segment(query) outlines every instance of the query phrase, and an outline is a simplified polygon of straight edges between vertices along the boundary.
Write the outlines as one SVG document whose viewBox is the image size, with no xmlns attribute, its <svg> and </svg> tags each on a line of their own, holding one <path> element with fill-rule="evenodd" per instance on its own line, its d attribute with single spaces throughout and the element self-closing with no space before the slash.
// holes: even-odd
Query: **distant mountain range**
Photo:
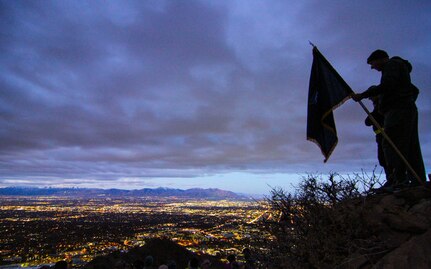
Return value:
<svg viewBox="0 0 431 269">
<path fill-rule="evenodd" d="M 218 199 L 245 199 L 245 196 L 229 191 L 222 190 L 215 188 L 206 189 L 198 188 L 187 189 L 187 190 L 167 188 L 147 188 L 136 190 L 108 189 L 84 188 L 54 188 L 16 187 L 8 187 L 4 188 L 0 188 L 0 196 L 62 196 L 66 197 L 70 196 L 77 197 L 170 197 L 193 198 Z"/>
</svg>

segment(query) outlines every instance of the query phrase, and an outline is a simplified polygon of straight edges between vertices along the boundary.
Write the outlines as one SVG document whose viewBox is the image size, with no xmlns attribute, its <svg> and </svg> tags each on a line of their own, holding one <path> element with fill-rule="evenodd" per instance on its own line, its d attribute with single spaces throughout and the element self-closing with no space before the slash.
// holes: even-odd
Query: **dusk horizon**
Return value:
<svg viewBox="0 0 431 269">
<path fill-rule="evenodd" d="M 429 33 L 431 26 L 431 1 L 362 1 L 357 3 L 308 1 L 200 1 L 0 1 L 1 48 L 0 66 L 0 188 L 22 186 L 137 189 L 163 187 L 184 189 L 197 188 L 215 188 L 240 193 L 266 195 L 275 187 L 291 190 L 307 175 L 326 176 L 334 172 L 344 176 L 380 174 L 374 131 L 363 123 L 367 115 L 357 102 L 348 100 L 334 111 L 339 142 L 326 164 L 318 146 L 306 139 L 307 108 L 310 73 L 313 58 L 311 40 L 355 92 L 362 92 L 372 85 L 379 84 L 381 74 L 369 68 L 366 59 L 375 49 L 384 49 L 391 56 L 399 56 L 413 64 L 411 79 L 420 91 L 416 104 L 419 112 L 419 135 L 426 172 L 431 173 L 431 39 Z M 365 99 L 364 104 L 372 111 L 372 101 Z"/>
</svg>

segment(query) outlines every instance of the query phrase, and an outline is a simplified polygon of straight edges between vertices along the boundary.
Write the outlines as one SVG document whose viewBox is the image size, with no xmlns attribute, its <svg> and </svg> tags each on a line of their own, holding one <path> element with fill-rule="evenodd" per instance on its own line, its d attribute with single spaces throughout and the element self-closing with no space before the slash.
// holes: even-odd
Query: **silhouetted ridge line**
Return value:
<svg viewBox="0 0 431 269">
<path fill-rule="evenodd" d="M 215 188 L 205 189 L 199 188 L 187 189 L 187 190 L 168 188 L 147 188 L 135 190 L 109 189 L 83 188 L 47 188 L 25 187 L 7 187 L 5 188 L 0 188 L 0 195 L 7 196 L 65 196 L 88 197 L 180 197 L 195 198 L 218 199 L 242 199 L 246 197 L 230 191 L 223 190 Z"/>
</svg>

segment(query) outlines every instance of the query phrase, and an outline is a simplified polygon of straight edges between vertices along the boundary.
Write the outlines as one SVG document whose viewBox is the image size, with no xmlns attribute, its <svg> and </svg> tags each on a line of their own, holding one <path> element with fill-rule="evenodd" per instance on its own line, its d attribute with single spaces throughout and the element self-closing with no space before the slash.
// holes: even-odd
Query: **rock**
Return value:
<svg viewBox="0 0 431 269">
<path fill-rule="evenodd" d="M 375 245 L 363 253 L 359 251 L 348 256 L 343 264 L 339 268 L 359 268 L 363 269 L 368 268 L 387 268 L 391 269 L 400 268 L 431 268 L 431 191 L 420 187 L 407 189 L 391 194 L 386 194 L 372 195 L 365 197 L 361 205 L 357 204 L 356 210 L 362 210 L 362 217 L 364 222 L 369 229 L 370 238 L 375 235 L 378 238 Z"/>
<path fill-rule="evenodd" d="M 390 250 L 397 248 L 401 245 L 407 241 L 412 237 L 410 233 L 403 233 L 391 230 L 392 229 L 386 229 L 379 234 L 379 238 L 382 243 L 385 247 L 385 249 Z"/>
<path fill-rule="evenodd" d="M 408 232 L 416 234 L 425 232 L 429 228 L 429 224 L 427 223 L 426 219 L 419 217 L 421 216 L 416 216 L 405 211 L 401 211 L 394 213 L 388 213 L 383 217 L 383 221 L 391 228 L 398 231 L 403 232 Z"/>
<path fill-rule="evenodd" d="M 412 237 L 411 239 L 396 249 L 385 255 L 373 268 L 397 269 L 412 268 L 431 268 L 431 255 L 430 257 L 431 249 L 431 230 L 426 232 L 426 233 Z"/>
<path fill-rule="evenodd" d="M 398 197 L 394 195 L 386 195 L 381 199 L 380 204 L 385 208 L 391 208 L 395 206 L 402 206 L 406 204 L 406 200 L 401 196 Z"/>
<path fill-rule="evenodd" d="M 408 211 L 414 215 L 423 217 L 428 224 L 430 225 L 431 223 L 431 200 L 422 200 L 421 202 L 417 204 L 412 206 Z"/>
</svg>

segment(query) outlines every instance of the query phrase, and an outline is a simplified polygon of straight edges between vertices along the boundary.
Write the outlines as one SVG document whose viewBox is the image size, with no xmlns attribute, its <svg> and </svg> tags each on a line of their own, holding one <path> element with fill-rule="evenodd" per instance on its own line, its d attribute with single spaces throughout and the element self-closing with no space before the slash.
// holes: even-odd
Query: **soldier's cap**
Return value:
<svg viewBox="0 0 431 269">
<path fill-rule="evenodd" d="M 380 59 L 389 58 L 389 56 L 386 51 L 378 49 L 371 53 L 371 54 L 367 59 L 367 63 L 370 64 L 370 62 L 375 60 Z"/>
</svg>

